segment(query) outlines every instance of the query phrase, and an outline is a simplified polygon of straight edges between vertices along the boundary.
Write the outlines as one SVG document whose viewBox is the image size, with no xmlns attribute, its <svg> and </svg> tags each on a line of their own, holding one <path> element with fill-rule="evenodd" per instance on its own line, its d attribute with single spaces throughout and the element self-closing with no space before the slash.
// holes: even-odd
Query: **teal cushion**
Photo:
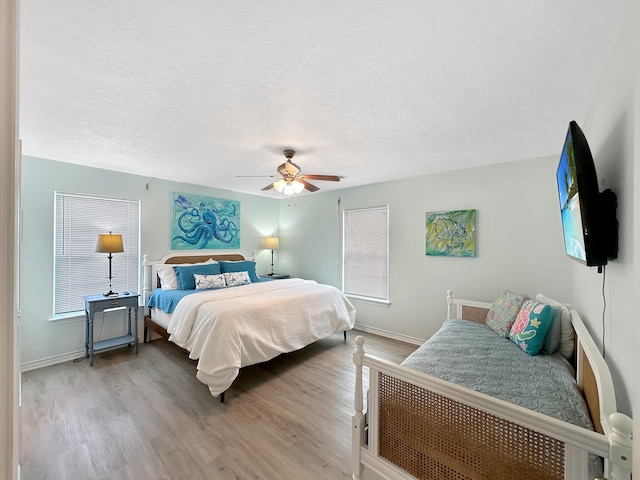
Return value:
<svg viewBox="0 0 640 480">
<path fill-rule="evenodd" d="M 222 273 L 247 272 L 252 283 L 258 282 L 258 279 L 256 271 L 256 262 L 249 260 L 245 260 L 241 261 L 223 261 L 219 262 L 220 267 Z"/>
<path fill-rule="evenodd" d="M 528 355 L 535 355 L 539 353 L 544 343 L 545 337 L 550 327 L 553 320 L 553 312 L 552 307 L 532 299 L 527 299 L 522 306 L 511 329 L 509 338 L 523 349 Z"/>
<path fill-rule="evenodd" d="M 553 313 L 551 324 L 547 333 L 540 353 L 548 354 L 552 354 L 556 352 L 560 344 L 562 330 L 561 329 L 561 317 L 562 313 L 561 309 L 550 305 Z"/>
<path fill-rule="evenodd" d="M 212 264 L 207 264 L 184 266 L 175 266 L 174 269 L 176 273 L 177 281 L 179 290 L 195 290 L 196 286 L 195 283 L 194 274 L 205 275 L 217 275 L 221 273 L 220 266 L 218 263 L 210 263 Z"/>
<path fill-rule="evenodd" d="M 507 290 L 505 290 L 492 304 L 486 316 L 485 323 L 503 338 L 508 338 L 511 328 L 526 297 Z"/>
</svg>

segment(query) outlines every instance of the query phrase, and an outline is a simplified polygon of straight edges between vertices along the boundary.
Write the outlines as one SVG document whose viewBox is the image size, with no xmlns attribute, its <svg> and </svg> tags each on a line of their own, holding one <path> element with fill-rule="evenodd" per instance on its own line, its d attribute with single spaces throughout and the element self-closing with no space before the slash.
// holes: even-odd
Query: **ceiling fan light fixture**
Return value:
<svg viewBox="0 0 640 480">
<path fill-rule="evenodd" d="M 294 179 L 295 180 L 280 180 L 272 185 L 280 192 L 286 195 L 294 195 L 301 192 L 304 188 L 304 183 Z M 281 181 L 284 185 L 280 191 L 278 189 L 281 185 L 276 186 L 276 183 L 280 183 Z"/>
<path fill-rule="evenodd" d="M 294 193 L 297 194 L 301 192 L 304 188 L 304 184 L 301 182 L 297 180 L 295 180 L 291 183 L 293 184 Z"/>
<path fill-rule="evenodd" d="M 292 195 L 300 193 L 304 188 L 304 184 L 296 179 L 285 181 L 285 185 L 281 192 L 286 195 Z"/>
<path fill-rule="evenodd" d="M 284 190 L 287 185 L 287 181 L 283 179 L 281 179 L 273 183 L 273 186 L 276 191 L 280 193 L 283 193 Z"/>
<path fill-rule="evenodd" d="M 274 189 L 279 193 L 289 196 L 301 193 L 305 189 L 312 193 L 320 189 L 307 180 L 338 181 L 343 177 L 335 175 L 301 174 L 301 168 L 291 161 L 296 151 L 290 149 L 286 149 L 282 151 L 286 158 L 286 162 L 278 166 L 277 171 L 282 178 L 263 187 L 260 191 L 266 191 Z M 277 175 L 272 175 L 268 177 L 277 178 Z M 240 175 L 243 176 L 251 176 L 249 175 Z"/>
</svg>

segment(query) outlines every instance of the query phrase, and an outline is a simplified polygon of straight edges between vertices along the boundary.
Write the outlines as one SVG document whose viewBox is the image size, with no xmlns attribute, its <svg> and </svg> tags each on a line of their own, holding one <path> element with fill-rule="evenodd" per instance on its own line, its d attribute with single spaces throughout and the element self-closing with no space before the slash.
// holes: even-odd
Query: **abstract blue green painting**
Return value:
<svg viewBox="0 0 640 480">
<path fill-rule="evenodd" d="M 171 220 L 170 224 L 171 250 L 216 249 L 238 249 L 240 245 L 240 202 L 192 194 L 173 192 L 171 196 Z"/>
<path fill-rule="evenodd" d="M 475 225 L 476 210 L 456 210 L 458 211 L 436 212 L 426 212 L 426 232 L 425 251 L 427 256 L 441 256 L 474 257 L 476 252 Z"/>
</svg>

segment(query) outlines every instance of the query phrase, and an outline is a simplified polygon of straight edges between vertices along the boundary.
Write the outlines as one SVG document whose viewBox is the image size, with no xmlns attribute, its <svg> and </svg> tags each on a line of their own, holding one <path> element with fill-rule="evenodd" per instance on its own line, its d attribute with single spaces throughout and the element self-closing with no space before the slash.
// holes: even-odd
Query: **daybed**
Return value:
<svg viewBox="0 0 640 480">
<path fill-rule="evenodd" d="M 210 393 L 224 401 L 224 394 L 237 376 L 240 368 L 269 360 L 280 354 L 297 350 L 325 337 L 352 329 L 355 321 L 355 309 L 345 296 L 335 287 L 297 278 L 272 280 L 258 277 L 255 272 L 255 262 L 245 260 L 241 255 L 206 254 L 171 254 L 154 263 L 144 256 L 144 295 L 147 308 L 145 312 L 145 342 L 152 330 L 188 351 L 191 359 L 198 360 L 196 378 L 209 386 Z M 152 281 L 159 287 L 152 290 Z"/>
<path fill-rule="evenodd" d="M 357 337 L 353 361 L 356 365 L 355 412 L 352 418 L 352 466 L 354 479 L 525 479 L 592 479 L 603 471 L 608 480 L 631 479 L 632 420 L 617 411 L 612 379 L 606 364 L 576 311 L 539 295 L 538 313 L 544 301 L 553 307 L 554 322 L 562 322 L 560 353 L 527 354 L 527 341 L 511 342 L 484 323 L 496 303 L 454 300 L 449 290 L 447 297 L 448 310 L 447 319 L 440 331 L 400 365 L 364 353 L 362 337 Z M 363 392 L 363 366 L 369 368 L 368 393 Z M 574 342 L 575 352 L 567 352 L 567 338 Z M 527 311 L 536 327 L 537 317 Z M 519 330 L 523 337 L 530 330 Z"/>
</svg>

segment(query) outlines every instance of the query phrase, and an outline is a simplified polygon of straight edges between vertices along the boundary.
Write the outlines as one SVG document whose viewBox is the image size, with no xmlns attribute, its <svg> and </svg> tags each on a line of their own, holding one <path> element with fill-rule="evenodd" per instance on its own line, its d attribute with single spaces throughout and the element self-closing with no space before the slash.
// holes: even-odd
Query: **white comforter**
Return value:
<svg viewBox="0 0 640 480">
<path fill-rule="evenodd" d="M 238 374 L 240 368 L 268 360 L 280 354 L 297 350 L 334 333 L 352 329 L 355 321 L 355 309 L 346 297 L 335 287 L 308 280 L 295 278 L 258 283 L 225 289 L 202 292 L 184 297 L 177 305 L 167 329 L 171 341 L 190 352 L 190 358 L 198 360 L 197 379 L 208 385 L 212 395 L 216 396 L 228 389 Z"/>
</svg>

